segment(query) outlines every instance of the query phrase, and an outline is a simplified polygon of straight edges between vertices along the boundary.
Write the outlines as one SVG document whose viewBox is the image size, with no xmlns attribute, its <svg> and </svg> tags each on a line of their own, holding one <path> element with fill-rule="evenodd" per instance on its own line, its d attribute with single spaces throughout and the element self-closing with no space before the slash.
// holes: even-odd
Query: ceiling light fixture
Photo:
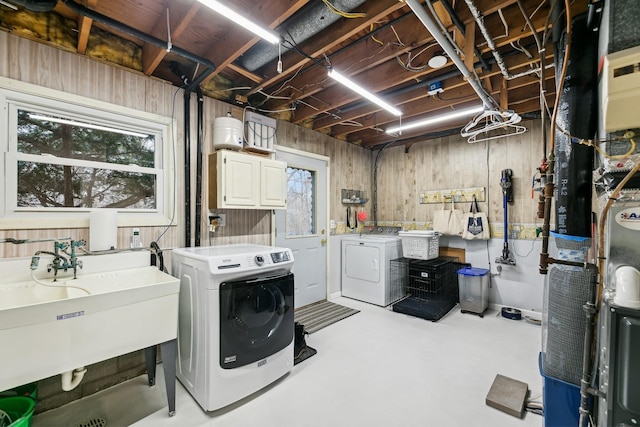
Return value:
<svg viewBox="0 0 640 427">
<path fill-rule="evenodd" d="M 447 62 L 447 58 L 444 54 L 443 52 L 435 52 L 428 62 L 429 67 L 436 69 L 439 68 L 443 67 Z"/>
<path fill-rule="evenodd" d="M 273 44 L 276 44 L 280 42 L 280 37 L 275 33 L 263 28 L 216 0 L 197 0 L 202 4 L 208 7 L 219 14 L 241 26 Z"/>
<path fill-rule="evenodd" d="M 377 96 L 368 91 L 356 83 L 336 71 L 332 68 L 330 68 L 327 75 L 345 86 L 391 113 L 396 116 L 401 116 L 402 112 Z"/>
<path fill-rule="evenodd" d="M 388 128 L 386 131 L 387 134 L 396 134 L 402 131 L 435 124 L 438 123 L 453 119 L 467 116 L 481 112 L 484 110 L 484 106 L 477 106 L 471 108 L 460 110 L 453 112 L 431 117 L 425 119 L 412 122 L 396 127 Z"/>
<path fill-rule="evenodd" d="M 29 113 L 29 117 L 32 119 L 52 122 L 77 126 L 99 130 L 107 131 L 122 134 L 144 138 L 148 138 L 150 134 L 145 134 L 121 129 L 98 125 L 93 124 L 85 122 L 81 122 L 73 120 L 46 116 L 37 114 Z"/>
</svg>

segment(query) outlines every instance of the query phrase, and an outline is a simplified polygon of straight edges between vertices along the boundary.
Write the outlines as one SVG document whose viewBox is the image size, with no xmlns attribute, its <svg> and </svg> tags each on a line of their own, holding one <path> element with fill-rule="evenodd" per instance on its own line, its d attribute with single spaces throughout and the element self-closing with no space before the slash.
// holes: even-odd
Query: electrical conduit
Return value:
<svg viewBox="0 0 640 427">
<path fill-rule="evenodd" d="M 482 101 L 485 109 L 497 108 L 496 102 L 487 93 L 482 86 L 478 78 L 472 74 L 458 55 L 454 48 L 444 35 L 440 33 L 438 26 L 422 7 L 418 0 L 406 0 L 407 4 L 422 23 L 432 35 L 438 43 L 452 60 L 462 74 L 464 78 L 471 86 L 478 95 Z"/>
</svg>

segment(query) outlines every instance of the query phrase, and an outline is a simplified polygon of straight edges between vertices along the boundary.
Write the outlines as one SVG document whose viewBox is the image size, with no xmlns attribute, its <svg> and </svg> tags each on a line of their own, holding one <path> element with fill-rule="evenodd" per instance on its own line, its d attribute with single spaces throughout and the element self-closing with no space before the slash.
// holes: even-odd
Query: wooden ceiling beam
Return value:
<svg viewBox="0 0 640 427">
<path fill-rule="evenodd" d="M 84 16 L 80 16 L 78 24 L 78 35 L 77 52 L 82 55 L 86 54 L 86 50 L 90 33 L 93 21 L 92 19 Z M 96 8 L 98 0 L 88 0 L 86 6 L 92 9 Z"/>
<path fill-rule="evenodd" d="M 178 39 L 189 25 L 200 10 L 200 3 L 196 2 L 167 2 L 170 18 L 171 36 L 171 40 Z M 151 76 L 168 52 L 167 50 L 148 43 L 144 43 L 142 50 L 142 57 L 143 73 Z M 155 23 L 151 33 L 156 38 L 169 41 L 167 23 L 167 16 L 165 12 Z"/>
<path fill-rule="evenodd" d="M 414 115 L 424 114 L 429 110 L 421 103 L 429 97 L 425 86 L 418 86 L 416 89 L 408 91 L 398 96 L 391 96 L 386 100 L 395 105 L 402 105 L 403 113 L 403 121 Z M 349 121 L 360 121 L 360 118 L 380 111 L 379 107 L 368 103 L 360 107 L 352 110 L 345 114 L 339 114 L 340 119 L 336 119 L 330 116 L 318 118 L 312 127 L 317 130 L 338 125 L 340 122 Z M 466 87 L 470 90 L 464 94 L 471 93 L 470 88 L 466 81 L 461 78 L 461 75 L 444 80 L 441 82 L 446 94 L 453 94 L 444 96 L 456 97 L 467 96 L 459 92 L 459 87 Z M 520 57 L 509 57 L 505 59 L 506 65 L 515 70 L 519 70 L 527 67 L 536 61 L 530 60 L 523 55 Z M 387 113 L 378 114 L 378 124 L 386 123 L 385 118 L 392 121 L 394 118 Z M 526 79 L 522 81 L 537 82 L 537 77 L 533 76 L 525 76 L 515 80 Z M 487 74 L 486 77 L 501 76 L 500 72 L 495 66 L 493 71 Z M 417 101 L 417 105 L 421 105 L 421 109 L 416 112 L 410 104 Z M 355 132 L 361 129 L 352 127 L 346 132 Z M 554 76 L 551 71 L 548 76 Z M 551 59 L 551 54 L 548 54 L 548 58 Z M 496 84 L 499 83 L 496 79 Z"/>
<path fill-rule="evenodd" d="M 230 66 L 234 61 L 245 53 L 261 39 L 256 36 L 247 41 L 245 37 L 236 36 L 236 31 L 234 30 L 232 35 L 227 34 L 224 39 L 217 46 L 212 46 L 205 56 L 216 63 L 216 69 L 203 81 L 205 83 L 217 75 L 226 68 Z M 257 16 L 259 22 L 269 21 L 268 28 L 273 29 L 282 23 L 309 2 L 309 0 L 292 0 L 285 2 L 278 0 L 274 0 L 254 2 L 252 10 L 247 11 L 247 16 Z M 236 66 L 235 71 L 238 72 L 241 67 Z M 240 74 L 250 73 L 247 69 Z"/>
<path fill-rule="evenodd" d="M 406 106 L 407 115 L 420 116 L 427 114 L 435 114 L 443 109 L 455 107 L 461 105 L 468 105 L 470 101 L 479 104 L 474 91 L 467 85 L 463 85 L 452 91 L 445 92 L 449 98 L 425 98 L 412 103 Z M 334 134 L 343 137 L 352 142 L 361 140 L 372 134 L 371 128 L 379 128 L 396 122 L 392 120 L 385 122 L 381 120 L 372 123 L 371 117 L 362 120 L 362 126 L 357 128 L 345 126 L 334 126 L 332 130 Z M 515 86 L 511 88 L 509 98 L 512 102 L 504 109 L 512 108 L 512 106 L 525 100 L 539 98 L 539 81 L 536 79 L 530 79 L 525 83 Z M 500 87 L 499 82 L 503 80 L 502 75 L 497 75 L 492 78 L 495 79 L 495 87 Z M 547 73 L 544 77 L 548 80 L 553 80 L 556 76 L 552 73 Z M 501 89 L 497 89 L 489 95 L 495 96 L 499 96 Z M 525 111 L 516 110 L 519 113 L 524 113 Z"/>
<path fill-rule="evenodd" d="M 367 15 L 366 20 L 356 19 L 342 20 L 317 34 L 309 40 L 301 43 L 298 47 L 311 58 L 320 58 L 324 53 L 329 54 L 330 50 L 389 15 L 405 5 L 397 0 L 376 0 L 378 1 L 365 3 L 359 11 Z M 249 96 L 263 88 L 267 88 L 287 79 L 294 75 L 302 68 L 312 62 L 310 58 L 301 56 L 298 52 L 290 51 L 282 55 L 283 72 L 263 80 L 260 85 L 249 92 Z M 275 64 L 273 61 L 262 68 L 276 70 Z"/>
<path fill-rule="evenodd" d="M 319 114 L 333 109 L 339 111 L 340 107 L 359 99 L 357 95 L 352 94 L 348 97 L 344 91 L 333 88 L 334 82 L 318 81 L 318 73 L 305 73 L 304 75 L 292 80 L 289 84 L 303 91 L 291 96 L 292 100 L 301 99 L 323 92 L 318 98 L 328 101 L 325 105 L 308 101 L 316 107 L 300 106 L 294 113 L 295 123 L 302 123 Z M 361 65 L 360 70 L 350 75 L 358 75 L 357 81 L 366 81 L 368 89 L 374 92 L 403 84 L 412 79 L 418 78 L 435 71 L 430 68 L 421 73 L 411 73 L 403 71 L 397 64 L 395 70 L 391 71 L 395 62 L 391 61 L 378 67 L 373 71 Z M 418 28 L 419 32 L 413 35 L 413 43 L 404 43 L 409 46 L 422 45 L 433 40 L 421 23 L 416 21 L 416 27 L 409 22 L 395 30 L 400 34 L 400 39 L 405 40 L 404 34 L 411 29 Z M 344 59 L 339 63 L 354 64 L 367 64 L 364 54 L 370 55 L 370 50 L 361 49 L 357 50 L 353 49 L 345 49 L 341 55 Z M 546 22 L 545 17 L 541 16 L 534 24 L 535 28 L 544 27 Z M 276 109 L 283 105 L 281 100 L 279 106 L 274 100 L 271 104 L 267 103 L 271 109 Z M 525 37 L 531 33 L 520 33 L 518 37 Z M 371 111 L 377 110 L 377 106 L 371 104 Z M 394 59 L 394 55 L 390 55 L 386 60 Z M 342 92 L 342 96 L 335 96 L 338 91 Z M 517 40 L 515 35 L 509 39 Z M 337 59 L 331 62 L 338 63 Z M 488 75 L 487 71 L 482 75 Z M 358 60 L 359 55 L 362 59 Z"/>
</svg>

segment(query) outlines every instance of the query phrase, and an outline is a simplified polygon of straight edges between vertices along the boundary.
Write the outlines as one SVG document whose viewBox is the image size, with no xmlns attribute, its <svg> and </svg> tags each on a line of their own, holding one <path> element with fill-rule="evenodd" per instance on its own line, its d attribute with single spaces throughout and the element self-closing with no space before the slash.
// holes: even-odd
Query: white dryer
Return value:
<svg viewBox="0 0 640 427">
<path fill-rule="evenodd" d="M 288 373 L 293 366 L 294 308 L 294 279 L 291 270 L 294 261 L 292 251 L 287 248 L 241 244 L 235 245 L 174 249 L 172 255 L 172 274 L 180 280 L 177 378 L 205 411 L 217 410 L 254 393 Z"/>
<path fill-rule="evenodd" d="M 388 306 L 402 297 L 402 290 L 394 289 L 398 284 L 392 283 L 390 268 L 390 261 L 402 257 L 401 241 L 397 234 L 397 228 L 376 228 L 376 230 L 385 230 L 374 234 L 366 234 L 344 237 L 341 242 L 342 248 L 342 296 L 381 306 Z"/>
</svg>

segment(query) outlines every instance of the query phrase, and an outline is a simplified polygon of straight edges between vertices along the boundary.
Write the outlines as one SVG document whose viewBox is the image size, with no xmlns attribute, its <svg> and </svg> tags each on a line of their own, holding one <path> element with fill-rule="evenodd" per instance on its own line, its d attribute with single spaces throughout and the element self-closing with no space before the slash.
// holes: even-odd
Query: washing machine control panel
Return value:
<svg viewBox="0 0 640 427">
<path fill-rule="evenodd" d="M 264 257 L 261 255 L 256 255 L 254 258 L 256 265 L 261 266 L 264 264 Z"/>
<path fill-rule="evenodd" d="M 290 260 L 289 252 L 287 251 L 284 251 L 280 252 L 275 252 L 271 253 L 271 258 L 273 262 L 274 263 L 285 262 Z"/>
</svg>

